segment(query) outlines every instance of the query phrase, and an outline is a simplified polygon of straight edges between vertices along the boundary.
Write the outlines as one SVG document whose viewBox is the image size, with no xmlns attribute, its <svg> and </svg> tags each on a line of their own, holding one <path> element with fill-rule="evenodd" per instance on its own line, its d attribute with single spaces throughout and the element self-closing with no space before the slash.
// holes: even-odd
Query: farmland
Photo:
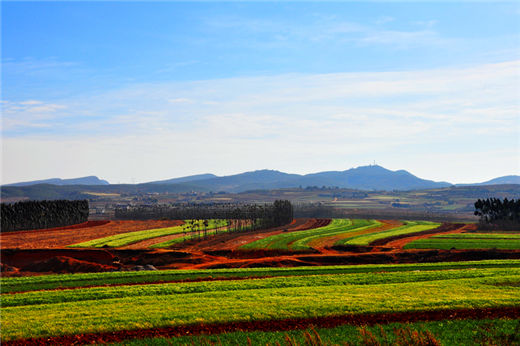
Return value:
<svg viewBox="0 0 520 346">
<path fill-rule="evenodd" d="M 112 220 L 110 221 L 92 221 L 86 224 L 75 226 L 64 227 L 34 231 L 21 231 L 5 233 L 0 233 L 0 238 L 3 249 L 8 248 L 40 249 L 63 248 L 76 243 L 84 242 L 109 236 L 120 234 L 125 234 L 129 232 L 160 228 L 174 227 L 182 224 L 181 220 L 157 220 L 137 221 L 139 220 L 125 221 Z"/>
<path fill-rule="evenodd" d="M 473 224 L 438 223 L 425 221 L 341 218 L 336 219 L 296 218 L 291 223 L 266 229 L 256 229 L 246 222 L 233 222 L 230 228 L 227 220 L 210 220 L 204 230 L 191 229 L 185 225 L 195 221 L 100 221 L 57 229 L 2 233 L 2 342 L 8 344 L 123 342 L 134 344 L 203 344 L 208 340 L 250 340 L 254 343 L 275 343 L 290 337 L 302 344 L 311 336 L 334 343 L 339 334 L 350 340 L 360 340 L 369 333 L 380 340 L 393 340 L 423 330 L 420 335 L 437 340 L 474 340 L 475 335 L 463 335 L 456 329 L 463 325 L 473 325 L 492 341 L 513 339 L 520 315 L 520 249 L 518 232 L 479 232 Z M 438 241 L 449 242 L 449 248 L 413 248 L 418 244 Z M 452 249 L 457 241 L 470 244 L 479 241 L 478 247 Z M 397 326 L 401 332 L 395 334 L 390 326 Z M 448 324 L 451 328 L 441 328 L 440 323 Z M 499 242 L 509 245 L 501 249 Z M 9 248 L 16 243 L 20 248 Z"/>
<path fill-rule="evenodd" d="M 135 284 L 131 285 L 103 285 L 116 273 L 96 274 L 103 286 L 82 288 L 73 286 L 66 290 L 38 290 L 38 278 L 22 282 L 15 278 L 2 278 L 2 286 L 17 286 L 16 291 L 31 289 L 31 291 L 10 294 L 2 293 L 3 312 L 2 317 L 3 326 L 2 341 L 34 337 L 39 338 L 44 337 L 119 331 L 133 329 L 175 327 L 184 328 L 201 323 L 209 326 L 216 323 L 278 321 L 300 319 L 317 319 L 335 316 L 347 316 L 389 314 L 429 311 L 499 308 L 506 308 L 520 305 L 517 285 L 520 281 L 520 261 L 487 261 L 430 265 L 411 265 L 304 268 L 302 272 L 280 277 L 263 277 L 261 273 L 256 272 L 256 278 L 237 280 Z M 85 282 L 85 278 L 68 275 L 64 282 Z M 234 275 L 252 275 L 253 270 L 234 270 Z M 183 274 L 191 275 L 215 275 L 216 271 Z M 208 305 L 219 308 L 207 310 Z"/>
<path fill-rule="evenodd" d="M 303 330 L 234 332 L 222 334 L 210 335 L 182 336 L 175 338 L 151 338 L 127 340 L 123 343 L 116 343 L 116 345 L 182 345 L 235 344 L 244 345 L 250 343 L 256 345 L 282 345 L 287 344 L 289 339 L 293 345 L 339 345 L 344 344 L 348 339 L 349 345 L 366 345 L 375 340 L 377 345 L 409 345 L 419 341 L 430 341 L 431 344 L 456 345 L 488 344 L 513 345 L 520 341 L 517 332 L 520 328 L 520 319 L 501 318 L 499 319 L 468 319 L 458 320 L 449 319 L 437 321 L 424 322 L 394 323 L 371 325 L 361 327 L 353 325 L 343 325 L 332 328 L 319 328 L 313 327 Z"/>
<path fill-rule="evenodd" d="M 466 233 L 450 234 L 433 236 L 429 238 L 421 239 L 412 242 L 403 247 L 406 249 L 442 249 L 447 250 L 452 249 L 480 249 L 485 248 L 508 249 L 512 250 L 520 248 L 520 234 L 502 233 Z"/>
<path fill-rule="evenodd" d="M 379 232 L 366 235 L 359 236 L 351 239 L 347 239 L 343 241 L 336 243 L 339 245 L 343 244 L 356 245 L 368 245 L 375 241 L 391 237 L 408 234 L 420 232 L 436 228 L 441 224 L 437 223 L 422 221 L 407 221 L 403 226 L 388 230 L 383 232 Z"/>
</svg>

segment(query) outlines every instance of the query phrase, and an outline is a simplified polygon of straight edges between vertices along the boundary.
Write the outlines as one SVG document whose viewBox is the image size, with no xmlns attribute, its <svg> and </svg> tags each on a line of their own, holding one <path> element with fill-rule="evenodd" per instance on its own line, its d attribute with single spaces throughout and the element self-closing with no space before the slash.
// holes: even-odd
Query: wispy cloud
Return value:
<svg viewBox="0 0 520 346">
<path fill-rule="evenodd" d="M 430 152 L 437 157 L 444 151 L 463 160 L 470 153 L 478 152 L 480 143 L 486 143 L 486 150 L 508 150 L 519 155 L 520 105 L 518 94 L 520 87 L 520 60 L 502 63 L 459 68 L 379 73 L 297 74 L 262 77 L 245 77 L 192 82 L 173 82 L 137 84 L 107 92 L 59 101 L 31 100 L 3 103 L 4 145 L 11 154 L 5 156 L 5 165 L 11 167 L 6 177 L 16 176 L 25 167 L 15 160 L 23 154 L 30 163 L 34 155 L 51 156 L 61 150 L 70 162 L 77 161 L 70 148 L 76 148 L 79 156 L 90 158 L 107 178 L 112 179 L 125 167 L 132 170 L 132 178 L 147 180 L 151 170 L 158 173 L 156 178 L 207 171 L 230 173 L 227 162 L 233 162 L 233 171 L 270 167 L 292 171 L 311 172 L 316 170 L 348 168 L 369 158 L 381 163 L 402 161 L 403 156 L 420 157 L 420 153 Z M 432 163 L 425 159 L 414 162 L 416 173 L 427 172 Z M 108 168 L 113 157 L 117 157 L 117 172 Z M 177 166 L 177 162 L 190 162 L 188 172 Z M 143 161 L 143 166 L 126 163 L 123 159 Z M 512 155 L 509 167 L 516 166 Z"/>
<path fill-rule="evenodd" d="M 437 20 L 420 21 L 414 22 L 412 26 L 406 29 L 396 27 L 391 30 L 387 24 L 396 22 L 395 17 L 383 16 L 375 19 L 373 25 L 363 24 L 331 16 L 324 17 L 316 16 L 311 20 L 304 22 L 284 22 L 273 20 L 249 19 L 237 17 L 224 17 L 208 20 L 206 24 L 211 28 L 215 28 L 219 30 L 226 29 L 244 33 L 252 44 L 267 45 L 265 44 L 275 45 L 277 40 L 284 44 L 304 41 L 315 42 L 328 42 L 334 45 L 344 42 L 348 42 L 366 45 L 368 44 L 389 46 L 396 45 L 400 48 L 422 46 L 434 46 L 443 45 L 453 41 L 442 37 L 434 29 Z M 267 34 L 274 39 L 266 43 L 264 39 L 254 39 L 257 34 Z"/>
</svg>

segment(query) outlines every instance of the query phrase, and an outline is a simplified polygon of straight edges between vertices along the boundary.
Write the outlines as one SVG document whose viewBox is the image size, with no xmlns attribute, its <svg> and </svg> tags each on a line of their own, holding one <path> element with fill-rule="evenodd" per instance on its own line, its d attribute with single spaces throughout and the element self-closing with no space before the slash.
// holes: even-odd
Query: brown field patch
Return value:
<svg viewBox="0 0 520 346">
<path fill-rule="evenodd" d="M 181 225 L 183 221 L 179 220 L 148 220 L 144 221 L 130 220 L 125 220 L 121 221 L 91 221 L 88 223 L 59 228 L 35 230 L 31 231 L 6 232 L 0 234 L 0 244 L 1 249 L 15 248 L 24 249 L 47 249 L 64 248 L 70 245 L 103 237 L 135 231 L 176 226 Z"/>
</svg>

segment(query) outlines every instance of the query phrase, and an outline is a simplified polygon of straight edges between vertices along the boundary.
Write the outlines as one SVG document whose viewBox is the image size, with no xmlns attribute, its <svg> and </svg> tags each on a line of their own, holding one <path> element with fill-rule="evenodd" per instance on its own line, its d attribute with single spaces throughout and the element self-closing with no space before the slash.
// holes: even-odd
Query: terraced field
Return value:
<svg viewBox="0 0 520 346">
<path fill-rule="evenodd" d="M 453 249 L 506 249 L 511 250 L 520 249 L 520 232 L 516 234 L 512 233 L 463 233 L 440 235 L 436 235 L 426 238 L 417 240 L 405 245 L 404 249 L 442 249 L 446 250 Z"/>
<path fill-rule="evenodd" d="M 355 219 L 333 219 L 331 223 L 324 227 L 297 232 L 292 232 L 279 234 L 261 239 L 239 247 L 244 250 L 258 250 L 262 249 L 281 250 L 290 250 L 294 251 L 303 250 L 308 250 L 312 248 L 323 248 L 323 244 L 329 244 L 331 239 L 335 242 L 331 245 L 345 245 L 366 246 L 385 239 L 410 234 L 414 234 L 435 229 L 441 225 L 438 223 L 423 221 L 404 221 L 400 223 L 394 222 L 394 223 L 375 220 Z"/>
<path fill-rule="evenodd" d="M 429 230 L 434 229 L 440 226 L 440 223 L 437 223 L 425 221 L 404 221 L 404 225 L 396 228 L 380 232 L 370 233 L 371 234 L 357 236 L 353 238 L 348 238 L 337 242 L 335 245 L 358 245 L 362 246 L 369 245 L 374 242 L 383 239 L 403 235 L 426 231 Z"/>
<path fill-rule="evenodd" d="M 105 341 L 129 330 L 154 329 L 156 335 L 161 335 L 161 328 L 169 328 L 169 334 L 181 327 L 182 332 L 205 325 L 209 331 L 216 324 L 229 326 L 235 323 L 256 323 L 265 324 L 306 319 L 319 323 L 320 319 L 348 317 L 351 321 L 371 315 L 385 314 L 405 316 L 451 310 L 509 309 L 520 307 L 520 260 L 509 260 L 415 265 L 384 265 L 270 269 L 249 269 L 173 272 L 117 273 L 81 274 L 48 277 L 2 278 L 2 342 L 34 337 L 43 338 L 93 333 L 90 340 Z M 175 274 L 193 279 L 210 279 L 213 281 L 157 283 L 153 282 L 175 279 Z M 227 276 L 244 278 L 239 280 L 218 280 Z M 99 287 L 81 287 L 95 282 L 99 283 Z M 146 281 L 136 285 L 135 277 Z M 63 343 L 68 339 L 54 339 L 54 342 Z M 56 286 L 69 288 L 64 290 L 53 290 Z M 109 332 L 103 340 L 101 332 Z M 515 309 L 508 314 L 518 314 Z"/>
<path fill-rule="evenodd" d="M 258 249 L 295 250 L 306 250 L 310 249 L 309 243 L 321 238 L 329 237 L 337 235 L 347 235 L 350 233 L 364 231 L 368 232 L 382 225 L 382 223 L 376 220 L 352 219 L 333 219 L 331 223 L 324 227 L 303 231 L 284 233 L 268 237 L 242 246 L 241 249 L 247 250 Z"/>
</svg>

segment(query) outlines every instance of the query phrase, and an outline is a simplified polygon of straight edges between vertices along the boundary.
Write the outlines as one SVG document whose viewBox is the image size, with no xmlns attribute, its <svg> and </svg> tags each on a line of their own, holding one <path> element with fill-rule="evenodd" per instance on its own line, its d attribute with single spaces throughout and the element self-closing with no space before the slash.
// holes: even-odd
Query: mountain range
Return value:
<svg viewBox="0 0 520 346">
<path fill-rule="evenodd" d="M 3 186 L 27 186 L 39 184 L 44 184 L 61 185 L 59 186 L 66 185 L 109 185 L 109 182 L 105 180 L 102 180 L 95 176 L 89 176 L 85 177 L 68 179 L 53 178 L 49 179 L 32 181 L 9 184 Z"/>
<path fill-rule="evenodd" d="M 94 176 L 72 179 L 62 179 L 58 178 L 11 184 L 2 186 L 2 194 L 8 192 L 9 188 L 46 184 L 66 186 L 71 185 L 88 185 L 96 191 L 116 191 L 118 187 L 143 192 L 184 192 L 188 191 L 241 192 L 252 190 L 266 190 L 282 188 L 317 186 L 336 187 L 363 190 L 412 190 L 438 188 L 446 187 L 455 185 L 448 182 L 438 182 L 422 179 L 404 170 L 393 171 L 377 165 L 358 167 L 343 171 L 329 171 L 303 175 L 286 173 L 274 170 L 261 170 L 226 176 L 217 176 L 213 174 L 202 174 L 151 182 L 140 184 L 111 184 Z M 457 184 L 461 186 L 505 184 L 520 184 L 520 176 L 510 175 L 475 184 Z"/>
</svg>

